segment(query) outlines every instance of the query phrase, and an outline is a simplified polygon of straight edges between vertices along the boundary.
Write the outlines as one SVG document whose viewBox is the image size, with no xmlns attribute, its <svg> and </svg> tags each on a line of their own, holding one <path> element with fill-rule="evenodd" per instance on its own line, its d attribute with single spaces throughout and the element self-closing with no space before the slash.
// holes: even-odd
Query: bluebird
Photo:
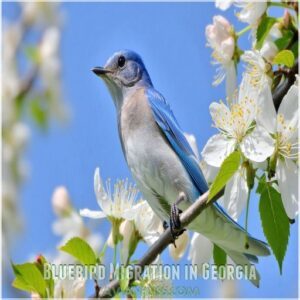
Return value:
<svg viewBox="0 0 300 300">
<path fill-rule="evenodd" d="M 171 230 L 180 226 L 178 213 L 188 208 L 197 198 L 208 190 L 208 186 L 202 172 L 197 158 L 176 119 L 167 101 L 154 87 L 146 68 L 140 56 L 132 51 L 124 50 L 111 55 L 104 67 L 96 67 L 92 69 L 95 74 L 103 79 L 112 97 L 116 109 L 119 135 L 125 159 L 138 187 L 151 207 L 163 222 L 170 221 Z M 225 251 L 236 264 L 249 267 L 252 262 L 258 262 L 257 256 L 266 256 L 270 254 L 267 244 L 251 236 L 223 210 L 219 203 L 215 203 L 200 213 L 193 222 L 189 224 L 188 229 L 202 234 L 215 244 Z M 256 276 L 250 280 L 255 286 L 259 286 L 259 273 L 255 271 Z"/>
</svg>

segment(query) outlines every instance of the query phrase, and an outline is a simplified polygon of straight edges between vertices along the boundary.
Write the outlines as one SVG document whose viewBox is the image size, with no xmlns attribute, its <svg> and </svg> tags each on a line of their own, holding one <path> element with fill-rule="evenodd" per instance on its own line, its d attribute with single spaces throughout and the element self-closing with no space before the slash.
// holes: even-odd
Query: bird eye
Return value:
<svg viewBox="0 0 300 300">
<path fill-rule="evenodd" d="M 118 59 L 118 65 L 120 68 L 124 67 L 125 63 L 125 57 L 124 56 L 120 56 Z"/>
</svg>

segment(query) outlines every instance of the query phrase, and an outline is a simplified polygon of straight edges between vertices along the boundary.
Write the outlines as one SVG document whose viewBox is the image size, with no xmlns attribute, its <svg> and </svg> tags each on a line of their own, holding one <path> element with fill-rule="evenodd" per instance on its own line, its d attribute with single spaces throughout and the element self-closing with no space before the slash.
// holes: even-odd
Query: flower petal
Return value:
<svg viewBox="0 0 300 300">
<path fill-rule="evenodd" d="M 199 152 L 196 139 L 194 135 L 192 134 L 184 133 L 184 135 L 193 151 L 195 155 L 198 160 L 200 159 Z"/>
<path fill-rule="evenodd" d="M 97 219 L 106 218 L 106 216 L 104 212 L 100 211 L 93 211 L 85 208 L 85 209 L 80 210 L 80 215 L 84 217 L 92 218 L 93 219 Z"/>
<path fill-rule="evenodd" d="M 206 180 L 208 184 L 212 183 L 217 175 L 219 171 L 219 168 L 217 167 L 212 166 L 207 164 L 204 160 L 201 160 L 200 162 L 200 166 Z"/>
<path fill-rule="evenodd" d="M 98 204 L 103 211 L 107 214 L 109 214 L 111 210 L 111 202 L 105 190 L 101 179 L 100 172 L 99 168 L 96 168 L 94 175 L 94 189 Z"/>
<path fill-rule="evenodd" d="M 226 185 L 223 200 L 222 202 L 223 206 L 229 215 L 236 221 L 237 221 L 240 215 L 247 203 L 248 192 L 249 192 L 246 179 L 246 172 L 245 168 L 240 168 Z"/>
<path fill-rule="evenodd" d="M 225 66 L 226 76 L 226 94 L 229 99 L 231 99 L 233 96 L 237 88 L 237 78 L 235 64 L 233 60 L 232 60 Z"/>
<path fill-rule="evenodd" d="M 215 6 L 221 10 L 225 11 L 226 10 L 231 6 L 234 1 L 232 0 L 216 0 L 215 2 Z"/>
<path fill-rule="evenodd" d="M 240 144 L 240 147 L 245 156 L 252 161 L 257 162 L 262 162 L 264 161 L 273 154 L 274 150 L 274 141 L 268 133 L 260 126 L 256 126 L 256 128 L 249 134 L 244 138 Z"/>
<path fill-rule="evenodd" d="M 276 131 L 276 123 L 277 117 L 275 109 L 271 92 L 271 88 L 266 83 L 262 89 L 260 96 L 258 99 L 258 107 L 259 107 L 257 115 L 257 123 L 263 127 L 270 133 L 275 133 Z"/>
<path fill-rule="evenodd" d="M 280 120 L 277 124 L 277 128 L 278 132 L 282 132 L 287 138 L 293 138 L 294 139 L 298 137 L 297 131 L 298 127 L 298 83 L 296 82 L 289 90 L 287 94 L 284 97 L 279 108 L 278 113 L 278 119 L 282 116 L 283 116 L 284 122 L 280 122 Z"/>
<path fill-rule="evenodd" d="M 189 261 L 190 259 L 193 265 L 194 264 L 198 265 L 198 266 L 197 270 L 201 272 L 202 268 L 201 268 L 203 263 L 208 263 L 212 257 L 213 249 L 213 243 L 208 239 L 202 235 L 198 233 L 194 233 L 191 240 L 191 245 L 188 257 Z"/>
<path fill-rule="evenodd" d="M 231 153 L 233 152 L 235 147 L 236 143 L 234 139 L 228 139 L 223 136 L 224 135 L 219 134 L 213 136 L 209 139 L 202 152 L 202 156 L 205 162 L 210 165 L 216 167 L 220 167 L 225 158 Z"/>
<path fill-rule="evenodd" d="M 298 213 L 299 209 L 298 194 L 298 168 L 295 162 L 289 159 L 281 160 L 279 159 L 277 163 L 276 172 L 280 192 L 281 192 L 283 204 L 287 214 L 290 219 L 294 219 Z"/>
</svg>

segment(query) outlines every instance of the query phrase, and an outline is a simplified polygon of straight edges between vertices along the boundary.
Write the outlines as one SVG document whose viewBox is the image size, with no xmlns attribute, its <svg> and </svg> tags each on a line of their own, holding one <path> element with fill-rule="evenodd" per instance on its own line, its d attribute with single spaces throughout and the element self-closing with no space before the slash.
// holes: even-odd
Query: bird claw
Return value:
<svg viewBox="0 0 300 300">
<path fill-rule="evenodd" d="M 170 229 L 173 240 L 173 244 L 176 249 L 176 245 L 175 242 L 178 237 L 186 230 L 184 229 L 179 230 L 181 229 L 180 215 L 182 212 L 183 211 L 179 209 L 176 203 L 175 203 L 171 205 L 170 223 Z M 164 225 L 168 223 L 166 222 L 164 222 Z"/>
</svg>

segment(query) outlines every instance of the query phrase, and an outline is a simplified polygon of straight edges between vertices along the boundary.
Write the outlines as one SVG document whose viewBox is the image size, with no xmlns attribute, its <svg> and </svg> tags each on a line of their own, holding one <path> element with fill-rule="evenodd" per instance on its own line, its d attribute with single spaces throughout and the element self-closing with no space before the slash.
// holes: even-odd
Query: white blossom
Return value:
<svg viewBox="0 0 300 300">
<path fill-rule="evenodd" d="M 132 246 L 133 248 L 136 244 L 134 240 L 133 242 L 134 239 L 138 240 L 138 239 L 135 235 L 135 227 L 132 221 L 126 220 L 121 223 L 120 228 L 120 234 L 121 234 L 123 238 L 122 242 L 121 255 L 121 263 L 127 265 L 128 261 L 128 260 L 132 254 L 130 250 Z"/>
<path fill-rule="evenodd" d="M 101 179 L 100 174 L 99 168 L 95 169 L 94 182 L 94 188 L 98 204 L 102 211 L 93 211 L 86 209 L 80 210 L 80 215 L 85 217 L 94 218 L 103 218 L 107 217 L 110 219 L 124 219 L 124 213 L 133 206 L 135 200 L 137 195 L 137 189 L 132 185 L 128 183 L 128 180 L 122 180 L 115 183 L 113 193 L 111 191 L 111 187 L 109 179 L 106 183 L 106 188 L 105 188 Z"/>
<path fill-rule="evenodd" d="M 60 279 L 55 281 L 54 292 L 54 298 L 57 299 L 65 298 L 70 299 L 77 299 L 81 298 L 81 299 L 85 297 L 85 279 L 79 277 L 74 280 L 67 279 Z"/>
<path fill-rule="evenodd" d="M 209 262 L 212 257 L 213 249 L 213 244 L 211 241 L 201 234 L 195 232 L 192 237 L 190 245 L 189 253 L 188 258 L 192 263 L 194 265 L 198 265 L 197 269 L 199 273 L 199 275 L 202 275 L 201 271 L 202 269 L 202 265 L 205 263 Z"/>
<path fill-rule="evenodd" d="M 247 63 L 246 68 L 245 75 L 247 75 L 251 78 L 250 82 L 254 89 L 258 91 L 257 93 L 265 86 L 263 85 L 267 84 L 271 87 L 272 80 L 268 74 L 268 73 L 271 69 L 271 65 L 265 61 L 260 52 L 256 50 L 253 50 L 249 51 L 245 51 L 243 55 L 241 57 L 242 60 Z"/>
<path fill-rule="evenodd" d="M 299 153 L 298 132 L 298 78 L 296 82 L 284 97 L 278 110 L 277 116 L 276 114 L 270 89 L 266 88 L 264 89 L 260 100 L 262 108 L 258 116 L 257 121 L 260 124 L 270 133 L 274 140 L 277 158 L 276 171 L 276 176 L 278 181 L 278 185 L 286 212 L 289 218 L 294 219 L 299 210 L 298 193 L 298 157 Z"/>
<path fill-rule="evenodd" d="M 31 2 L 22 2 L 20 3 L 22 8 L 22 19 L 24 23 L 28 26 L 34 24 L 42 25 L 49 24 L 57 23 L 60 21 L 60 17 L 57 13 L 58 3 L 50 2 L 45 2 L 33 1 Z"/>
<path fill-rule="evenodd" d="M 228 9 L 234 2 L 234 0 L 216 0 L 215 3 L 216 7 L 224 11 Z"/>
<path fill-rule="evenodd" d="M 249 160 L 256 162 L 263 162 L 274 152 L 274 142 L 261 126 L 255 124 L 258 107 L 255 93 L 250 82 L 251 78 L 246 74 L 244 77 L 240 87 L 237 100 L 233 101 L 228 108 L 223 102 L 218 103 L 214 102 L 210 105 L 210 112 L 216 128 L 219 129 L 220 133 L 211 137 L 202 151 L 202 156 L 206 163 L 215 167 L 220 167 L 224 159 L 238 147 Z"/>
<path fill-rule="evenodd" d="M 59 216 L 68 214 L 71 210 L 72 208 L 69 195 L 67 189 L 63 186 L 58 186 L 54 191 L 52 197 L 52 204 L 54 212 Z"/>
<path fill-rule="evenodd" d="M 241 22 L 243 22 L 247 23 L 252 26 L 257 26 L 257 24 L 259 20 L 265 12 L 267 8 L 267 0 L 253 1 L 231 0 L 216 0 L 215 3 L 216 3 L 216 7 L 224 11 L 226 10 L 233 4 L 237 7 L 241 9 L 236 15 Z"/>
<path fill-rule="evenodd" d="M 235 1 L 235 5 L 241 9 L 237 14 L 238 19 L 242 22 L 248 23 L 249 25 L 256 26 L 259 20 L 265 12 L 267 8 L 267 0 L 263 0 L 259 1 Z"/>
<path fill-rule="evenodd" d="M 131 208 L 127 209 L 123 215 L 125 219 L 129 220 L 134 222 L 135 227 L 140 236 L 148 245 L 152 245 L 159 237 L 163 230 L 161 221 L 151 208 L 145 199 L 144 201 L 140 201 Z"/>
<path fill-rule="evenodd" d="M 234 51 L 235 47 L 234 35 L 234 31 L 232 26 L 227 19 L 219 15 L 213 17 L 213 24 L 208 25 L 205 32 L 208 44 L 213 50 L 212 56 L 215 64 L 219 65 L 219 66 L 215 80 L 213 84 L 216 85 L 222 82 L 226 76 L 226 85 L 227 95 L 231 96 L 236 87 L 236 77 L 235 64 L 233 60 Z"/>
<path fill-rule="evenodd" d="M 236 221 L 237 221 L 240 215 L 245 207 L 246 206 L 249 192 L 249 189 L 247 183 L 247 178 L 246 169 L 242 164 L 232 177 L 226 185 L 224 195 L 219 201 L 219 202 L 231 217 Z"/>
</svg>

